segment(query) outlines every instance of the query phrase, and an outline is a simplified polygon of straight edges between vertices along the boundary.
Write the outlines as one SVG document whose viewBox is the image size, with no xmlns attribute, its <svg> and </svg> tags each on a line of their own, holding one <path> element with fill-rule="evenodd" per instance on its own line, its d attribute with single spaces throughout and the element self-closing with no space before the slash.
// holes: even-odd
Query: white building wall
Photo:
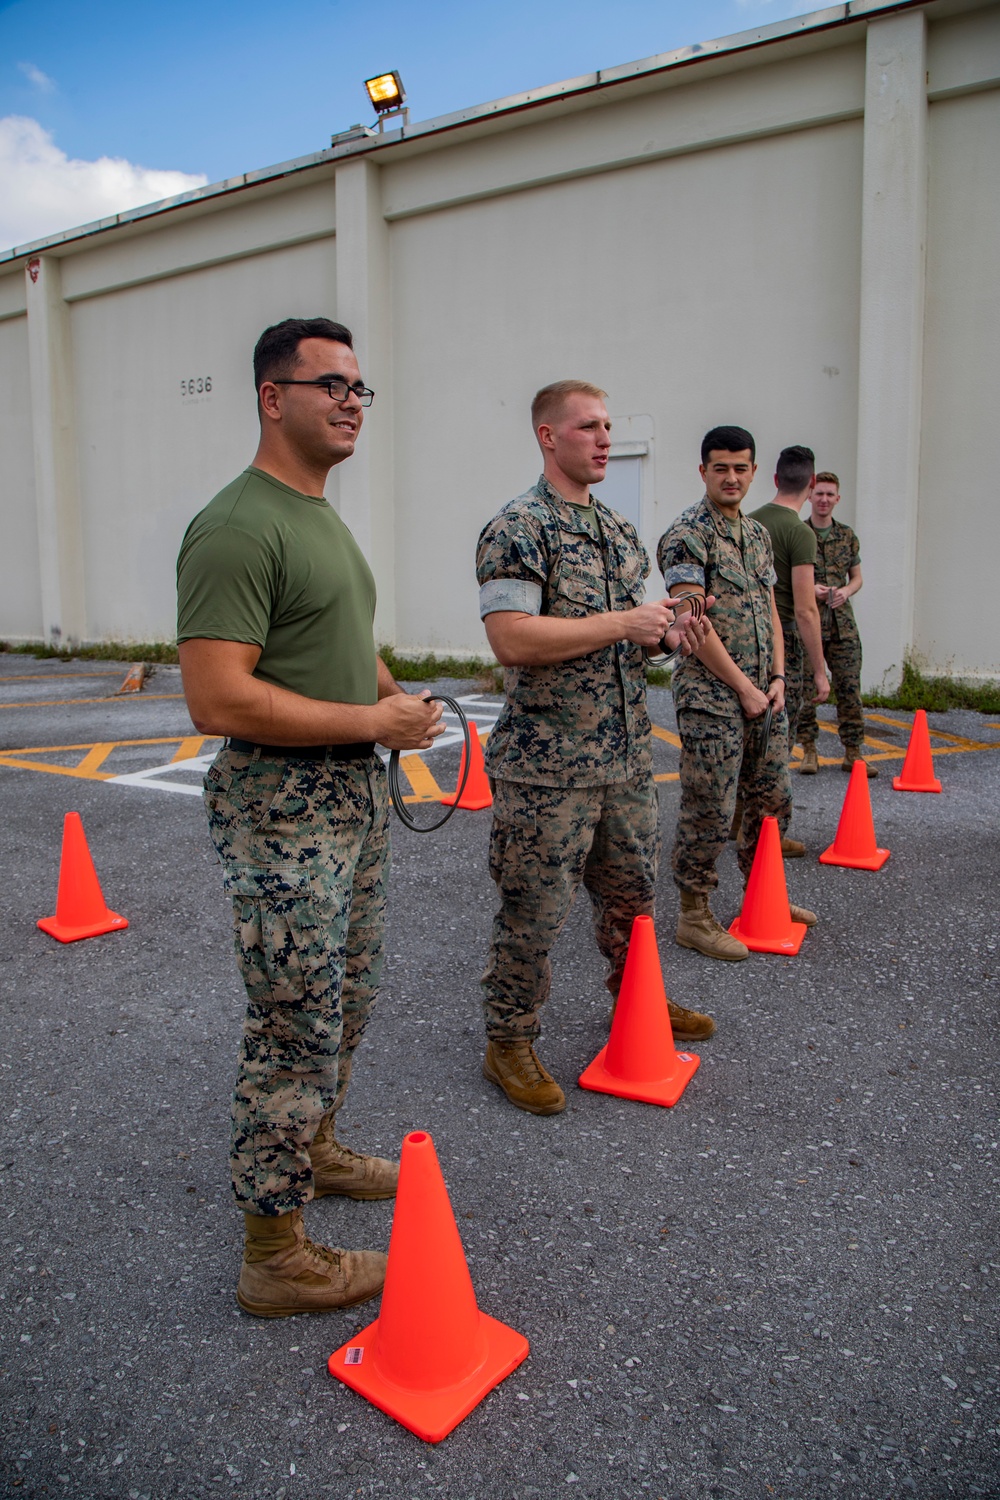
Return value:
<svg viewBox="0 0 1000 1500">
<path fill-rule="evenodd" d="M 322 240 L 91 297 L 71 304 L 88 635 L 98 639 L 169 640 L 175 631 L 174 563 L 185 528 L 194 514 L 253 459 L 258 433 L 250 355 L 261 329 L 278 319 L 336 307 L 333 240 Z"/>
<path fill-rule="evenodd" d="M 650 551 L 671 519 L 700 497 L 699 443 L 708 426 L 733 421 L 749 426 L 759 442 L 761 470 L 749 500 L 765 503 L 777 452 L 789 442 L 810 442 L 826 465 L 841 464 L 849 496 L 855 443 L 860 125 L 853 122 L 662 160 L 594 178 L 582 178 L 395 222 L 392 227 L 394 342 L 397 400 L 397 603 L 400 639 L 429 647 L 482 646 L 473 570 L 476 536 L 500 505 L 532 484 L 541 468 L 528 417 L 533 392 L 551 380 L 577 375 L 605 387 L 613 413 L 649 417 L 656 476 L 642 531 Z"/>
<path fill-rule="evenodd" d="M 750 507 L 768 500 L 775 454 L 789 442 L 805 442 L 842 478 L 844 519 L 858 518 L 866 583 L 860 604 L 871 681 L 897 670 L 914 646 L 932 668 L 1000 673 L 1000 617 L 987 609 L 998 518 L 987 487 L 962 478 L 994 408 L 1000 228 L 1000 3 L 952 0 L 896 5 L 866 0 L 698 50 L 620 68 L 383 137 L 345 141 L 328 151 L 0 257 L 0 366 L 9 394 L 0 421 L 0 632 L 10 638 L 62 632 L 92 638 L 164 638 L 173 634 L 173 559 L 188 519 L 252 457 L 257 436 L 249 357 L 261 328 L 285 316 L 329 314 L 356 327 L 362 369 L 378 393 L 356 457 L 328 489 L 371 558 L 380 589 L 378 633 L 403 649 L 484 650 L 473 571 L 476 535 L 498 506 L 533 483 L 540 464 L 527 421 L 531 395 L 543 382 L 574 374 L 606 386 L 622 452 L 639 471 L 643 535 L 651 551 L 668 521 L 699 497 L 698 448 L 703 431 L 721 420 L 744 423 L 756 434 L 761 465 Z M 973 600 L 965 612 L 941 606 L 943 598 Z"/>
<path fill-rule="evenodd" d="M 930 176 L 922 431 L 914 644 L 920 657 L 942 670 L 1000 678 L 1000 637 L 997 598 L 1000 563 L 1000 497 L 990 458 L 1000 402 L 1000 90 L 954 97 L 931 105 L 929 124 Z"/>
<path fill-rule="evenodd" d="M 0 320 L 0 388 L 5 393 L 0 405 L 0 453 L 3 470 L 0 491 L 3 543 L 0 547 L 0 639 L 41 639 L 44 634 L 41 598 L 37 520 L 35 504 L 30 395 L 28 375 L 28 319 L 24 314 Z M 15 279 L 23 307 L 22 273 Z M 0 299 L 6 289 L 9 297 L 16 288 L 5 289 L 0 281 Z"/>
</svg>

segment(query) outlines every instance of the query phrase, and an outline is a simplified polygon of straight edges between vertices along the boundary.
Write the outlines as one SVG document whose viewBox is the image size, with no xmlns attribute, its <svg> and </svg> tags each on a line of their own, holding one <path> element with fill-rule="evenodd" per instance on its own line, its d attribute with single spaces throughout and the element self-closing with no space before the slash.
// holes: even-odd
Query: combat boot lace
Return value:
<svg viewBox="0 0 1000 1500">
<path fill-rule="evenodd" d="M 565 1108 L 566 1100 L 562 1089 L 539 1060 L 530 1041 L 526 1039 L 489 1041 L 482 1069 L 484 1077 L 502 1089 L 512 1104 L 531 1113 L 545 1115 L 561 1112 Z"/>
<path fill-rule="evenodd" d="M 315 1197 L 339 1195 L 362 1201 L 388 1199 L 395 1196 L 398 1179 L 398 1163 L 384 1158 L 361 1154 L 335 1138 L 335 1115 L 331 1112 L 323 1120 L 309 1149 L 313 1175 Z"/>
<path fill-rule="evenodd" d="M 384 1283 L 387 1257 L 381 1252 L 334 1249 L 313 1243 L 305 1234 L 300 1208 L 284 1215 L 265 1216 L 246 1214 L 244 1258 L 236 1295 L 240 1307 L 257 1317 L 280 1317 L 348 1308 L 377 1296 Z"/>
<path fill-rule="evenodd" d="M 815 742 L 803 742 L 804 756 L 798 767 L 799 774 L 806 775 L 817 774 L 819 770 L 817 752 Z"/>
<path fill-rule="evenodd" d="M 845 750 L 845 755 L 841 765 L 841 771 L 849 773 L 856 762 L 861 761 L 865 766 L 868 779 L 875 779 L 879 774 L 878 768 L 865 760 L 861 749 L 857 747 L 852 747 Z"/>
<path fill-rule="evenodd" d="M 681 909 L 675 939 L 678 945 L 697 951 L 708 957 L 731 961 L 739 961 L 748 958 L 749 949 L 726 931 L 716 919 L 710 908 L 707 895 L 681 890 Z"/>
<path fill-rule="evenodd" d="M 716 1028 L 714 1020 L 708 1015 L 677 1005 L 668 999 L 668 1007 L 672 1032 L 675 1040 L 688 1041 L 702 1041 L 712 1036 Z"/>
</svg>

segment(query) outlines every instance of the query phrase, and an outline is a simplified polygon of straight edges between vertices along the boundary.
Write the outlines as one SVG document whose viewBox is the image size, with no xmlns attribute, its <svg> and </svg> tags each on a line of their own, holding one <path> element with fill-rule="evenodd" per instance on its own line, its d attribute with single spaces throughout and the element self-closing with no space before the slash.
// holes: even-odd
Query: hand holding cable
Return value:
<svg viewBox="0 0 1000 1500">
<path fill-rule="evenodd" d="M 432 695 L 426 690 L 415 701 L 426 704 L 435 703 L 441 705 L 433 716 L 436 725 L 446 707 L 458 718 L 464 741 L 462 763 L 463 767 L 454 800 L 440 819 L 430 824 L 420 824 L 412 816 L 406 807 L 400 781 L 400 748 L 392 748 L 387 771 L 389 792 L 393 808 L 402 823 L 413 832 L 424 833 L 435 831 L 443 826 L 455 811 L 465 787 L 471 765 L 472 751 L 470 726 L 460 704 L 455 700 L 445 695 Z M 439 725 L 430 732 L 436 736 L 444 731 L 444 725 Z M 426 748 L 422 745 L 412 748 Z"/>
<path fill-rule="evenodd" d="M 373 709 L 375 720 L 375 740 L 391 751 L 428 749 L 436 738 L 444 732 L 445 726 L 440 722 L 444 706 L 425 690 L 418 695 L 391 693 L 380 699 Z"/>
</svg>

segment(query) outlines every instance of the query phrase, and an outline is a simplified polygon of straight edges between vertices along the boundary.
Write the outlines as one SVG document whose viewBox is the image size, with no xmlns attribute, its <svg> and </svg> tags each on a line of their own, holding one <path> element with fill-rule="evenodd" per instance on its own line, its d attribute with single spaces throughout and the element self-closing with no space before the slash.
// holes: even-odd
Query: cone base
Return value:
<svg viewBox="0 0 1000 1500">
<path fill-rule="evenodd" d="M 60 923 L 55 916 L 37 920 L 37 927 L 63 943 L 67 943 L 125 929 L 129 925 L 128 920 L 109 910 L 101 920 L 90 924 L 74 925 Z"/>
<path fill-rule="evenodd" d="M 682 1095 L 687 1084 L 700 1065 L 700 1058 L 696 1055 L 684 1052 L 675 1053 L 669 1072 L 662 1079 L 637 1081 L 623 1078 L 608 1071 L 605 1065 L 606 1045 L 579 1077 L 578 1084 L 582 1088 L 622 1098 L 669 1107 L 674 1105 Z"/>
<path fill-rule="evenodd" d="M 729 933 L 753 952 L 772 953 L 793 956 L 799 954 L 807 929 L 806 924 L 790 921 L 791 935 L 785 939 L 753 937 L 740 929 L 741 918 L 737 918 L 728 928 Z"/>
<path fill-rule="evenodd" d="M 943 784 L 937 780 L 925 783 L 914 783 L 906 782 L 901 776 L 893 777 L 892 785 L 895 790 L 908 792 L 941 793 Z"/>
<path fill-rule="evenodd" d="M 819 862 L 842 867 L 875 871 L 880 870 L 890 856 L 890 850 L 877 848 L 872 856 L 856 857 L 838 855 L 833 844 L 827 849 L 819 855 Z"/>
<path fill-rule="evenodd" d="M 462 1382 L 429 1391 L 418 1391 L 398 1385 L 381 1377 L 374 1362 L 368 1362 L 378 1327 L 377 1319 L 331 1355 L 328 1361 L 328 1372 L 426 1442 L 436 1443 L 443 1439 L 499 1384 L 521 1364 L 530 1351 L 527 1339 L 506 1325 L 480 1312 L 481 1331 L 486 1333 L 487 1352 L 481 1365 Z M 362 1355 L 360 1363 L 346 1363 L 347 1351 L 361 1348 Z"/>
<path fill-rule="evenodd" d="M 488 794 L 484 796 L 472 796 L 463 792 L 462 798 L 457 801 L 458 808 L 464 810 L 482 810 L 492 807 L 492 796 Z M 445 794 L 439 799 L 440 803 L 446 805 L 456 804 L 456 794 Z"/>
</svg>

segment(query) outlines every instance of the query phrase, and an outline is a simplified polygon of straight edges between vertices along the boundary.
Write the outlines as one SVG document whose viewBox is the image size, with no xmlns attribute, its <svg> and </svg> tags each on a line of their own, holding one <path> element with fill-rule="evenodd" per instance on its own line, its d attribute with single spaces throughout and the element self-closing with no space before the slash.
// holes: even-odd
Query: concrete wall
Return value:
<svg viewBox="0 0 1000 1500">
<path fill-rule="evenodd" d="M 976 601 L 988 598 L 997 510 L 967 462 L 995 404 L 1000 135 L 1000 5 L 958 0 L 890 5 L 875 0 L 776 25 L 705 51 L 660 58 L 386 136 L 337 143 L 332 150 L 0 258 L 0 365 L 10 394 L 0 420 L 0 515 L 8 544 L 0 555 L 0 633 L 9 637 L 164 638 L 173 632 L 173 557 L 189 517 L 252 456 L 256 430 L 249 355 L 260 328 L 282 316 L 328 313 L 355 328 L 363 372 L 377 392 L 356 457 L 332 478 L 329 493 L 370 557 L 380 586 L 378 633 L 405 649 L 484 650 L 472 568 L 476 534 L 501 503 L 533 482 L 539 466 L 526 412 L 536 387 L 572 373 L 607 387 L 619 452 L 638 466 L 642 532 L 651 550 L 666 523 L 699 496 L 698 443 L 708 425 L 735 420 L 756 432 L 761 467 L 750 505 L 768 500 L 774 458 L 783 444 L 806 441 L 843 478 L 842 516 L 861 529 L 866 587 L 859 601 L 870 681 L 895 676 L 913 647 L 939 669 L 1000 673 L 1000 621 Z M 941 605 L 941 589 L 973 604 L 963 612 Z"/>
</svg>

